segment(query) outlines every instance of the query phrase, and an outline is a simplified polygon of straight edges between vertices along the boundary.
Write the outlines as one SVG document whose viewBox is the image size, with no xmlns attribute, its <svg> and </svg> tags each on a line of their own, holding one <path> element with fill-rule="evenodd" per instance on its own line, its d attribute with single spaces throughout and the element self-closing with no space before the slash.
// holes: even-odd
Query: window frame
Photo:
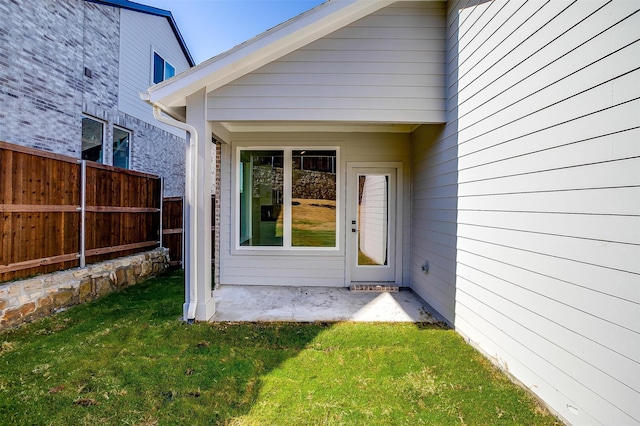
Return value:
<svg viewBox="0 0 640 426">
<path fill-rule="evenodd" d="M 309 255 L 314 254 L 344 256 L 342 229 L 343 225 L 342 204 L 342 189 L 343 180 L 339 146 L 277 145 L 252 145 L 250 146 L 238 146 L 233 150 L 232 161 L 232 210 L 231 214 L 232 226 L 231 245 L 233 254 Z M 292 246 L 292 196 L 293 152 L 301 150 L 316 151 L 327 151 L 332 150 L 336 152 L 335 168 L 336 184 L 336 207 L 335 246 L 325 247 Z M 284 209 L 283 228 L 283 246 L 242 246 L 240 231 L 240 189 L 241 179 L 240 175 L 241 169 L 240 165 L 241 151 L 283 151 L 283 205 Z"/>
<path fill-rule="evenodd" d="M 100 124 L 102 128 L 100 156 L 99 160 L 94 160 L 86 159 L 86 161 L 90 161 L 95 162 L 101 164 L 105 164 L 105 146 L 107 125 L 108 123 L 93 116 L 82 113 L 82 120 L 88 119 Z M 84 130 L 83 125 L 81 123 L 81 147 L 80 158 L 85 161 L 84 154 L 85 151 L 83 138 Z"/>
<path fill-rule="evenodd" d="M 127 160 L 127 167 L 124 169 L 130 170 L 132 169 L 131 164 L 131 160 L 133 137 L 133 131 L 120 126 L 114 125 L 112 135 L 112 165 L 115 167 L 119 167 L 121 166 L 116 166 L 115 161 L 115 148 L 113 145 L 115 142 L 115 134 L 116 130 L 123 131 L 129 135 L 128 139 Z"/>
<path fill-rule="evenodd" d="M 175 76 L 176 70 L 175 66 L 174 66 L 154 49 L 152 49 L 151 60 L 151 65 L 150 82 L 152 85 L 161 83 L 171 77 Z M 156 82 L 156 55 L 162 62 L 162 78 Z M 173 72 L 171 76 L 167 76 L 167 66 L 171 68 Z"/>
</svg>

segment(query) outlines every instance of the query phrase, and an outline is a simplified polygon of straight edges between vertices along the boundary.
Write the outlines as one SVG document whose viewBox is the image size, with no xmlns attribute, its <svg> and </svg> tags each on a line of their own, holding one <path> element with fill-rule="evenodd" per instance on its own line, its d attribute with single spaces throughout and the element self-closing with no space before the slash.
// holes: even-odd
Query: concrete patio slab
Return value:
<svg viewBox="0 0 640 426">
<path fill-rule="evenodd" d="M 333 322 L 344 321 L 367 322 L 439 322 L 428 309 L 426 303 L 410 290 L 395 292 L 371 292 L 351 291 L 347 288 L 307 287 L 222 285 L 215 289 L 214 296 L 217 310 L 210 321 L 232 321 L 267 322 L 272 321 L 311 322 L 322 321 Z"/>
</svg>

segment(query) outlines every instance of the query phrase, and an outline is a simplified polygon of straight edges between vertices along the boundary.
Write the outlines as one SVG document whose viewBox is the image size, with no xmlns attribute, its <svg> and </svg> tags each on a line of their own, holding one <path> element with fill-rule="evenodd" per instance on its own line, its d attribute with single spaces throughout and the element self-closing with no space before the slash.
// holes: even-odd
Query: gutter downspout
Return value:
<svg viewBox="0 0 640 426">
<path fill-rule="evenodd" d="M 192 157 L 197 153 L 196 147 L 198 142 L 198 133 L 195 127 L 188 124 L 163 115 L 160 107 L 153 103 L 153 116 L 159 121 L 170 126 L 178 128 L 185 131 L 189 134 L 189 155 Z M 195 285 L 191 284 L 197 280 L 189 279 L 185 279 L 186 285 L 189 286 L 189 302 L 187 308 L 187 322 L 192 323 L 195 319 L 197 300 L 197 290 Z M 186 186 L 187 202 L 184 207 L 191 206 L 196 197 L 196 186 L 189 184 L 191 182 L 186 182 Z M 185 265 L 188 269 L 190 275 L 196 271 L 189 265 Z M 192 158 L 190 163 L 193 167 L 195 163 Z M 190 259 L 194 257 L 190 250 Z M 189 233 L 191 230 L 191 226 L 189 226 Z M 184 223 L 182 228 L 186 228 Z"/>
</svg>

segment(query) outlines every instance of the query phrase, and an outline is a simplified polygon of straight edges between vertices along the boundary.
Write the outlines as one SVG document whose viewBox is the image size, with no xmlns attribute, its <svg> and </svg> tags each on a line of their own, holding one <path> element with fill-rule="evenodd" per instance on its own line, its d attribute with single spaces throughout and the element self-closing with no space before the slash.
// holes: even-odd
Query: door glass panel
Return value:
<svg viewBox="0 0 640 426">
<path fill-rule="evenodd" d="M 240 246 L 283 246 L 283 240 L 283 157 L 283 151 L 240 151 L 240 186 Z"/>
<path fill-rule="evenodd" d="M 388 266 L 388 219 L 389 176 L 382 174 L 363 174 L 358 176 L 358 257 L 357 266 Z"/>
<path fill-rule="evenodd" d="M 337 216 L 336 207 L 336 151 L 297 150 L 292 152 L 292 161 L 293 165 L 292 178 L 291 238 L 293 247 L 336 247 L 336 220 Z"/>
</svg>

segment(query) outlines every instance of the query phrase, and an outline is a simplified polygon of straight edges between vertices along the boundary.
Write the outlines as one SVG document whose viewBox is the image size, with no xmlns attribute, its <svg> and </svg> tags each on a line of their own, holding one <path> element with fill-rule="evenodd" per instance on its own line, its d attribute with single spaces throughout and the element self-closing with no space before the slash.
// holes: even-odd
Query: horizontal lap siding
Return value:
<svg viewBox="0 0 640 426">
<path fill-rule="evenodd" d="M 455 328 L 534 391 L 569 422 L 584 424 L 628 424 L 640 422 L 640 305 L 640 112 L 640 15 L 637 1 L 549 2 L 489 2 L 467 7 L 463 0 L 450 10 L 449 64 L 451 125 L 457 131 L 458 197 L 455 308 Z M 441 176 L 426 170 L 418 180 L 426 188 L 417 202 L 431 210 L 451 211 L 454 203 L 441 188 L 451 188 Z M 447 149 L 433 148 L 442 142 L 431 143 L 433 168 L 445 167 Z M 451 237 L 451 228 L 442 234 Z"/>
<path fill-rule="evenodd" d="M 304 256 L 288 257 L 275 255 L 271 256 L 264 256 L 237 256 L 223 260 L 224 264 L 224 276 L 223 283 L 255 285 L 326 286 L 344 286 L 344 257 L 328 257 L 318 256 L 310 257 Z"/>
<path fill-rule="evenodd" d="M 152 115 L 152 110 L 149 105 L 140 99 L 139 93 L 145 91 L 153 85 L 152 76 L 152 56 L 154 50 L 175 68 L 176 75 L 188 69 L 189 65 L 180 45 L 173 32 L 167 18 L 125 9 L 121 9 L 120 34 L 119 88 L 118 101 L 118 107 L 120 111 L 137 118 L 178 136 L 184 137 L 184 132 L 158 122 Z"/>
<path fill-rule="evenodd" d="M 411 153 L 412 163 L 411 260 L 410 271 L 412 288 L 449 322 L 453 323 L 455 319 L 455 298 L 457 190 L 457 161 L 455 157 L 455 138 L 446 136 L 445 132 L 451 130 L 436 126 L 422 126 L 412 134 Z M 428 274 L 422 271 L 422 267 L 427 262 L 429 266 Z"/>
<path fill-rule="evenodd" d="M 444 122 L 445 10 L 441 3 L 401 2 L 395 5 L 385 8 L 277 60 L 209 94 L 208 101 L 209 118 L 216 121 L 235 120 L 296 120 L 394 122 Z"/>
<path fill-rule="evenodd" d="M 344 253 L 345 247 L 345 182 L 347 162 L 400 162 L 404 164 L 402 178 L 404 191 L 403 224 L 402 232 L 404 237 L 403 254 L 403 264 L 398 266 L 403 269 L 403 285 L 408 286 L 409 280 L 410 196 L 409 137 L 403 134 L 319 133 L 288 133 L 257 134 L 234 134 L 232 145 L 222 144 L 221 159 L 221 195 L 220 262 L 220 284 L 315 286 L 326 286 L 341 287 L 345 285 L 346 261 Z M 340 252 L 314 252 L 310 255 L 301 250 L 286 253 L 264 250 L 259 254 L 236 252 L 232 249 L 234 226 L 231 216 L 231 189 L 233 184 L 231 178 L 231 152 L 239 146 L 261 146 L 295 146 L 308 148 L 328 146 L 340 148 L 339 191 L 340 207 L 338 211 Z"/>
</svg>

